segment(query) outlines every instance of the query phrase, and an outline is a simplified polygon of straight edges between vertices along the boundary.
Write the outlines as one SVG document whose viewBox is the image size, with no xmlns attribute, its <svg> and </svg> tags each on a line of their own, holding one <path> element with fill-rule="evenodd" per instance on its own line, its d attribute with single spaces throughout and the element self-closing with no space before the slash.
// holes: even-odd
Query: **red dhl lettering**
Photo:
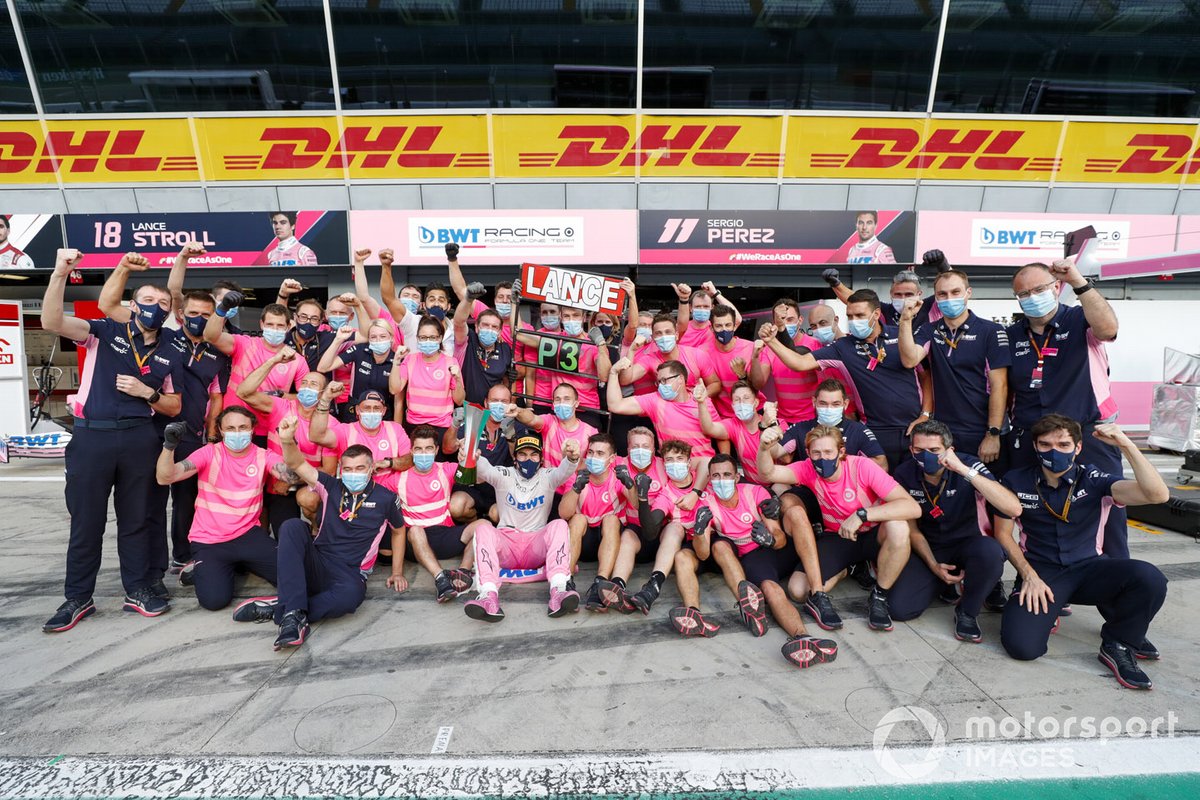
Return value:
<svg viewBox="0 0 1200 800">
<path fill-rule="evenodd" d="M 196 170 L 196 159 L 192 156 L 139 156 L 137 151 L 145 134 L 144 129 L 115 130 L 51 131 L 42 143 L 34 135 L 19 131 L 0 132 L 0 173 L 11 174 L 23 172 L 33 167 L 37 173 L 64 172 L 70 174 L 94 173 L 99 170 L 125 173 L 189 170 Z"/>
<path fill-rule="evenodd" d="M 455 152 L 433 152 L 433 148 L 443 128 L 439 126 L 384 126 L 377 129 L 369 126 L 350 126 L 345 129 L 341 138 L 334 142 L 332 133 L 321 127 L 268 127 L 259 136 L 260 141 L 272 143 L 260 167 L 265 170 L 303 170 L 316 168 L 337 169 L 356 166 L 367 169 L 382 169 L 393 165 L 413 169 L 448 168 L 454 166 L 488 166 L 487 159 L 478 157 L 485 154 L 462 154 Z M 225 160 L 238 159 L 244 163 L 254 157 L 227 156 Z M 464 163 L 455 164 L 456 158 Z"/>
<path fill-rule="evenodd" d="M 1143 134 L 1134 134 L 1126 144 L 1130 147 L 1135 148 L 1133 153 L 1126 158 L 1115 171 L 1119 173 L 1134 174 L 1157 174 L 1172 171 L 1176 174 L 1195 174 L 1200 168 L 1200 149 L 1193 150 L 1192 135 L 1176 134 Z"/>
<path fill-rule="evenodd" d="M 994 171 L 1011 171 L 1033 168 L 1033 161 L 1040 165 L 1055 159 L 1008 155 L 1025 133 L 1019 130 L 971 129 L 944 128 L 935 131 L 923 142 L 920 131 L 909 128 L 864 127 L 857 130 L 850 139 L 863 143 L 843 162 L 833 154 L 818 154 L 813 157 L 813 166 L 855 169 L 931 169 L 960 170 L 972 165 L 976 169 Z"/>
<path fill-rule="evenodd" d="M 685 124 L 681 125 L 649 124 L 644 127 L 635 141 L 631 141 L 632 133 L 627 127 L 616 125 L 564 125 L 556 138 L 569 142 L 559 153 L 519 153 L 520 166 L 567 168 L 592 168 L 609 166 L 615 163 L 622 167 L 646 166 L 663 167 L 677 167 L 689 164 L 702 167 L 758 167 L 777 168 L 782 161 L 778 152 L 765 153 L 739 152 L 730 149 L 742 126 L 734 125 Z"/>
</svg>

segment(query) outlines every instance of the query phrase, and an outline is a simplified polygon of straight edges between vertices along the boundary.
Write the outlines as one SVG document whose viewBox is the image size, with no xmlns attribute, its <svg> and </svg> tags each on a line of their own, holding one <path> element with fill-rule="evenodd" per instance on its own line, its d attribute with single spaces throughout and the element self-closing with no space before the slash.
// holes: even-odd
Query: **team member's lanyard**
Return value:
<svg viewBox="0 0 1200 800">
<path fill-rule="evenodd" d="M 1063 523 L 1068 523 L 1068 517 L 1070 508 L 1073 502 L 1078 496 L 1080 482 L 1078 478 L 1079 467 L 1077 465 L 1074 487 L 1069 491 L 1061 512 L 1055 511 L 1040 491 L 1040 486 L 1035 485 L 1038 496 L 1043 506 L 1050 514 Z"/>
<path fill-rule="evenodd" d="M 1056 356 L 1058 352 L 1057 348 L 1047 346 L 1053 333 L 1053 329 L 1048 329 L 1041 344 L 1039 345 L 1030 329 L 1029 338 L 1037 357 L 1036 366 L 1032 372 L 1030 384 L 1030 389 L 1041 389 L 1043 382 L 1043 371 L 1045 358 Z"/>
<path fill-rule="evenodd" d="M 875 370 L 877 366 L 881 365 L 885 360 L 887 353 L 883 345 L 877 344 L 875 346 L 875 355 L 870 357 L 867 363 L 867 369 L 871 371 Z"/>
<path fill-rule="evenodd" d="M 962 326 L 956 331 L 950 331 L 949 327 L 943 324 L 942 333 L 942 341 L 949 349 L 948 356 L 956 350 L 958 342 L 961 338 L 964 326 Z"/>
<path fill-rule="evenodd" d="M 190 343 L 190 353 L 188 363 L 189 368 L 201 359 L 206 348 L 207 342 L 201 342 L 197 343 Z"/>
<path fill-rule="evenodd" d="M 948 483 L 949 475 L 945 474 L 936 492 L 931 498 L 926 484 L 922 488 L 925 496 L 931 507 L 930 514 L 932 518 L 937 519 L 943 516 L 944 511 L 937 505 Z"/>
<path fill-rule="evenodd" d="M 367 487 L 355 497 L 357 497 L 352 506 L 347 502 L 349 498 L 347 493 L 343 492 L 339 505 L 339 517 L 345 521 L 351 521 L 355 519 L 359 510 L 362 506 L 370 489 L 370 482 Z"/>
<path fill-rule="evenodd" d="M 495 350 L 494 347 L 492 352 L 487 351 L 482 346 L 478 347 L 476 352 L 477 358 L 485 374 L 489 365 L 488 363 L 492 354 Z"/>
<path fill-rule="evenodd" d="M 146 375 L 150 373 L 151 369 L 148 363 L 151 357 L 157 349 L 161 339 L 156 339 L 155 345 L 148 350 L 144 355 L 139 355 L 134 337 L 131 323 L 127 323 L 127 335 L 133 356 L 141 374 Z"/>
</svg>

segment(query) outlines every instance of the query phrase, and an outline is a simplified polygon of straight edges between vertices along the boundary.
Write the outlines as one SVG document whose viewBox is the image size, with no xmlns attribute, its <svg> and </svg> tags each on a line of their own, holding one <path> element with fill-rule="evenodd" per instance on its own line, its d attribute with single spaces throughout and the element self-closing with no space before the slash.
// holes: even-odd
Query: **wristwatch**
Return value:
<svg viewBox="0 0 1200 800">
<path fill-rule="evenodd" d="M 158 402 L 161 398 L 161 393 L 159 390 L 155 390 L 152 395 L 147 398 L 146 401 L 149 405 L 153 405 Z"/>
<path fill-rule="evenodd" d="M 1076 297 L 1095 288 L 1095 283 L 1091 278 L 1087 278 L 1085 284 L 1080 287 L 1072 287 Z"/>
<path fill-rule="evenodd" d="M 987 435 L 992 436 L 1001 436 L 1001 429 L 993 426 L 987 428 Z"/>
<path fill-rule="evenodd" d="M 864 523 L 868 521 L 868 513 L 866 508 L 860 508 L 855 512 L 857 517 Z"/>
</svg>

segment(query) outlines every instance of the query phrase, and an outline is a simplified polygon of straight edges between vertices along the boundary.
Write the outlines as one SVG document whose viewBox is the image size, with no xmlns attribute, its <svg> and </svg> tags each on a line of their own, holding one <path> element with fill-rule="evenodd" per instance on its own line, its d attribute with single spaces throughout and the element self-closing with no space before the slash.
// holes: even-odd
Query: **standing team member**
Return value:
<svg viewBox="0 0 1200 800">
<path fill-rule="evenodd" d="M 458 364 L 441 350 L 441 343 L 445 332 L 443 322 L 433 317 L 425 316 L 418 326 L 417 351 L 408 353 L 398 367 L 392 369 L 389 380 L 389 392 L 396 397 L 395 408 L 396 421 L 404 421 L 407 430 L 421 424 L 434 425 L 442 436 L 452 421 L 454 407 L 462 404 L 465 397 Z"/>
<path fill-rule="evenodd" d="M 1007 334 L 1000 324 L 978 317 L 968 307 L 971 291 L 967 275 L 954 269 L 938 273 L 933 291 L 942 318 L 935 323 L 927 323 L 914 332 L 914 320 L 918 312 L 917 300 L 910 301 L 901 314 L 899 328 L 900 361 L 907 367 L 917 367 L 927 356 L 931 363 L 935 416 L 949 427 L 961 452 L 975 454 L 985 463 L 994 463 L 1000 455 L 1000 437 L 1008 391 L 1008 369 L 1011 359 Z"/>
<path fill-rule="evenodd" d="M 349 382 L 347 397 L 355 398 L 373 390 L 385 398 L 385 414 L 388 419 L 394 418 L 394 402 L 389 389 L 391 372 L 406 352 L 394 350 L 395 330 L 391 322 L 383 319 L 376 319 L 371 321 L 366 331 L 366 341 L 358 344 L 351 344 L 356 332 L 344 326 L 338 330 L 322 355 L 316 369 L 323 374 L 339 374 L 347 367 Z M 348 403 L 343 403 L 345 413 L 339 408 L 338 420 L 342 422 L 351 422 L 354 416 Z"/>
<path fill-rule="evenodd" d="M 1046 414 L 1059 413 L 1082 424 L 1083 461 L 1098 470 L 1118 477 L 1124 474 L 1120 451 L 1105 438 L 1091 435 L 1097 425 L 1115 421 L 1118 410 L 1110 388 L 1108 358 L 1104 343 L 1116 340 L 1119 320 L 1106 299 L 1070 261 L 1061 260 L 1048 267 L 1039 263 L 1025 265 L 1013 278 L 1013 289 L 1025 318 L 1006 328 L 1013 361 L 1010 372 L 1011 468 L 1033 466 L 1037 459 L 1029 433 L 1033 423 Z M 1104 552 L 1113 558 L 1128 558 L 1127 515 L 1123 507 L 1114 507 L 1108 515 L 1104 537 Z M 1080 304 L 1072 308 L 1057 302 L 1063 281 L 1072 287 Z"/>
<path fill-rule="evenodd" d="M 316 370 L 323 353 L 333 338 L 333 331 L 320 331 L 325 319 L 325 310 L 315 298 L 304 298 L 297 303 L 293 312 L 293 325 L 288 332 L 287 344 L 297 351 L 306 362 L 310 370 Z M 277 294 L 276 303 L 289 308 L 289 299 L 304 288 L 300 282 L 289 278 L 282 282 Z"/>
<path fill-rule="evenodd" d="M 687 368 L 679 361 L 668 361 L 656 367 L 657 394 L 622 397 L 619 378 L 632 368 L 628 357 L 619 360 L 612 368 L 607 386 L 609 413 L 649 417 L 658 436 L 663 439 L 678 439 L 690 444 L 694 457 L 705 459 L 715 454 L 712 441 L 704 432 L 700 419 L 698 405 L 687 393 Z"/>
<path fill-rule="evenodd" d="M 600 406 L 597 376 L 607 375 L 611 364 L 608 349 L 600 332 L 596 331 L 594 339 L 584 331 L 585 312 L 581 309 L 563 305 L 558 310 L 562 328 L 561 335 L 571 340 L 556 340 L 557 347 L 554 366 L 566 374 L 554 373 L 544 369 L 538 370 L 539 376 L 544 374 L 547 380 L 557 384 L 566 383 L 574 388 L 578 397 L 577 414 L 589 426 L 597 429 L 603 425 L 603 419 L 598 412 Z M 534 334 L 518 331 L 515 337 L 519 343 L 537 352 L 541 339 Z M 546 387 L 538 386 L 539 397 L 546 396 L 539 393 Z M 541 362 L 540 352 L 535 360 Z"/>
<path fill-rule="evenodd" d="M 815 373 L 794 369 L 782 360 L 778 354 L 771 349 L 763 346 L 766 342 L 761 337 L 755 351 L 757 357 L 753 362 L 751 373 L 753 385 L 764 388 L 769 381 L 773 381 L 777 406 L 777 418 L 788 425 L 812 419 L 814 415 L 813 398 L 820 377 Z M 802 331 L 799 306 L 794 300 L 783 298 L 775 302 L 773 309 L 773 334 L 780 345 L 789 350 L 801 347 L 811 350 L 820 349 L 820 343 Z"/>
<path fill-rule="evenodd" d="M 716 331 L 711 322 L 717 305 L 730 310 L 734 320 L 733 331 L 742 324 L 742 317 L 736 308 L 710 281 L 703 284 L 701 288 L 693 291 L 688 284 L 671 284 L 679 299 L 677 319 L 677 333 L 680 345 L 709 350 L 717 340 L 715 336 Z"/>
<path fill-rule="evenodd" d="M 912 457 L 895 470 L 894 477 L 921 507 L 921 518 L 909 524 L 912 556 L 908 570 L 922 562 L 927 569 L 918 571 L 920 578 L 904 584 L 905 597 L 893 590 L 891 604 L 901 618 L 912 612 L 921 613 L 945 587 L 961 588 L 961 599 L 955 591 L 955 635 L 958 640 L 978 643 L 984 638 L 976 618 L 988 602 L 999 600 L 1002 609 L 1004 599 L 990 597 L 1003 574 L 1005 552 L 991 535 L 991 508 L 1011 517 L 1021 514 L 1021 504 L 1014 494 L 995 481 L 986 467 L 972 455 L 953 448 L 955 439 L 949 428 L 939 420 L 928 420 L 913 428 Z"/>
<path fill-rule="evenodd" d="M 923 289 L 920 276 L 912 270 L 904 269 L 894 276 L 890 292 L 890 304 L 883 305 L 882 310 L 885 325 L 898 326 L 900 312 L 910 299 L 921 299 Z M 848 302 L 852 290 L 840 282 L 840 274 L 837 269 L 829 268 L 822 273 L 822 277 L 834 292 L 835 296 L 844 303 Z M 922 299 L 921 308 L 914 324 L 918 328 L 931 321 L 936 322 L 941 312 L 936 308 L 935 297 L 931 295 Z M 939 273 L 952 269 L 942 251 L 934 249 L 925 252 L 922 257 L 922 266 L 934 268 Z"/>
<path fill-rule="evenodd" d="M 101 561 L 110 492 L 114 496 L 121 578 L 125 592 L 124 609 L 155 617 L 169 610 L 168 600 L 153 591 L 155 566 L 150 562 L 154 536 L 165 537 L 165 530 L 155 530 L 146 498 L 154 492 L 154 457 L 159 445 L 151 414 L 177 415 L 182 405 L 173 391 L 171 377 L 154 358 L 161 345 L 160 329 L 172 305 L 168 289 L 147 284 L 135 289 L 129 308 L 133 319 L 123 324 L 109 318 L 86 320 L 63 314 L 63 294 L 67 277 L 83 257 L 77 249 L 60 249 L 44 296 L 41 322 L 43 329 L 83 344 L 88 355 L 78 392 L 67 400 L 75 421 L 72 439 L 66 449 L 66 502 L 71 524 L 66 557 L 65 601 L 43 627 L 44 632 L 65 632 L 96 611 L 92 597 Z M 121 259 L 128 265 L 148 265 L 146 258 L 131 252 Z"/>
<path fill-rule="evenodd" d="M 554 387 L 552 395 L 553 414 L 536 414 L 530 409 L 510 405 L 505 413 L 541 437 L 544 455 L 540 457 L 548 468 L 556 468 L 561 461 L 563 448 L 567 441 L 574 441 L 579 452 L 584 452 L 589 438 L 600 431 L 580 419 L 578 413 L 580 402 L 578 391 L 574 385 L 564 382 Z M 565 482 L 557 486 L 557 497 L 552 511 L 557 511 L 557 501 L 570 488 L 570 484 Z"/>
<path fill-rule="evenodd" d="M 461 365 L 466 403 L 482 404 L 491 388 L 506 381 L 508 372 L 513 362 L 513 348 L 511 344 L 501 340 L 503 320 L 497 311 L 486 307 L 478 314 L 474 329 L 470 329 L 467 324 L 473 303 L 469 295 L 464 295 L 457 307 L 453 318 L 456 352 L 456 357 Z"/>
<path fill-rule="evenodd" d="M 268 253 L 268 263 L 272 266 L 315 266 L 319 263 L 316 254 L 308 247 L 302 244 L 295 235 L 297 213 L 278 211 L 270 214 L 270 220 L 277 243 Z"/>
<path fill-rule="evenodd" d="M 731 442 L 745 480 L 762 485 L 757 468 L 757 456 L 759 441 L 763 431 L 775 424 L 773 419 L 766 418 L 757 411 L 757 396 L 749 382 L 742 381 L 734 384 L 731 394 L 733 415 L 723 420 L 714 420 L 710 404 L 706 403 L 703 387 L 698 385 L 693 392 L 693 398 L 696 402 L 702 429 L 706 435 L 719 442 Z"/>
<path fill-rule="evenodd" d="M 404 345 L 410 350 L 417 350 L 418 327 L 422 319 L 422 296 L 420 288 L 410 283 L 401 287 L 397 294 L 392 271 L 394 252 L 389 248 L 384 248 L 379 253 L 381 272 L 379 287 L 383 306 L 370 295 L 365 269 L 365 262 L 372 252 L 369 248 L 355 249 L 352 271 L 355 284 L 355 297 L 369 319 L 381 318 L 393 322 L 397 333 L 396 346 Z M 449 356 L 454 354 L 453 330 L 451 326 L 444 326 L 441 350 Z M 444 309 L 441 316 L 444 322 Z"/>
<path fill-rule="evenodd" d="M 1118 506 L 1165 503 L 1171 496 L 1160 475 L 1118 426 L 1102 422 L 1090 434 L 1108 446 L 1118 448 L 1133 468 L 1134 480 L 1122 479 L 1083 461 L 1083 430 L 1078 422 L 1062 415 L 1050 414 L 1032 423 L 1028 432 L 1039 462 L 1036 466 L 1011 469 L 1001 481 L 1020 498 L 1022 512 L 1016 523 L 997 513 L 995 536 L 1019 574 L 1019 581 L 1004 610 L 1000 639 L 1010 657 L 1031 661 L 1044 655 L 1062 608 L 1069 604 L 1095 605 L 1103 620 L 1099 659 L 1125 688 L 1150 689 L 1153 684 L 1137 664 L 1137 659 L 1159 659 L 1159 652 L 1147 638 L 1148 627 L 1165 600 L 1168 581 L 1157 567 L 1145 561 L 1117 558 L 1101 551 L 1106 517 Z M 1016 526 L 1020 528 L 1019 543 L 1012 537 Z"/>
<path fill-rule="evenodd" d="M 195 563 L 192 577 L 198 603 L 207 610 L 219 610 L 228 606 L 233 596 L 235 571 L 241 569 L 252 572 L 273 585 L 277 585 L 277 566 L 275 542 L 261 525 L 264 483 L 276 479 L 289 483 L 298 480 L 279 455 L 254 445 L 251 440 L 256 415 L 244 407 L 236 406 L 223 411 L 217 421 L 223 442 L 204 446 L 179 463 L 175 462 L 174 451 L 184 432 L 183 423 L 173 423 L 168 426 L 156 467 L 157 480 L 163 486 L 198 475 L 198 496 L 193 526 L 189 534 Z"/>
<path fill-rule="evenodd" d="M 740 382 L 750 383 L 757 404 L 757 386 L 750 374 L 762 344 L 735 336 L 737 324 L 734 311 L 730 306 L 718 305 L 712 310 L 711 325 L 713 341 L 705 346 L 712 358 L 722 389 L 712 397 L 717 414 L 724 419 L 734 418 L 732 399 L 733 387 Z"/>
<path fill-rule="evenodd" d="M 273 649 L 302 646 L 310 632 L 310 623 L 354 613 L 365 598 L 367 577 L 372 568 L 381 539 L 389 530 L 394 538 L 402 523 L 395 495 L 372 480 L 372 457 L 366 447 L 352 446 L 339 456 L 340 479 L 313 469 L 294 445 L 295 420 L 285 419 L 277 431 L 284 450 L 284 457 L 299 479 L 319 496 L 323 511 L 318 525 L 312 530 L 301 520 L 288 521 L 281 532 L 277 556 L 278 598 L 253 598 L 241 604 L 234 613 L 234 621 L 255 622 L 275 621 L 280 627 Z M 394 586 L 391 578 L 387 585 L 403 592 L 407 587 L 402 580 Z"/>
<path fill-rule="evenodd" d="M 652 325 L 653 345 L 642 346 L 635 338 L 633 354 L 622 359 L 630 362 L 628 368 L 621 371 L 621 384 L 638 387 L 644 377 L 655 375 L 659 366 L 675 360 L 685 366 L 686 392 L 690 393 L 697 382 L 705 384 L 707 394 L 711 397 L 721 392 L 721 381 L 711 355 L 703 349 L 679 346 L 674 321 L 669 315 L 661 314 L 654 318 Z M 654 385 L 652 381 L 646 394 L 651 394 Z M 635 396 L 642 395 L 635 389 Z"/>
</svg>

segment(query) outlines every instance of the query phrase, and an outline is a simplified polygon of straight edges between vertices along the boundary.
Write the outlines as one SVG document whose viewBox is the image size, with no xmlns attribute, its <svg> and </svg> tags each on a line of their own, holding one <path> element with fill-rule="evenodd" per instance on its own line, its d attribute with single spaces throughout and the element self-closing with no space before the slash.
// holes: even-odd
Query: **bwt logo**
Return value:
<svg viewBox="0 0 1200 800">
<path fill-rule="evenodd" d="M 480 229 L 476 228 L 447 228 L 431 229 L 424 226 L 418 226 L 419 237 L 421 244 L 472 243 L 478 243 L 479 239 Z"/>
<path fill-rule="evenodd" d="M 1037 238 L 1037 232 L 1032 229 L 995 230 L 983 226 L 980 231 L 980 239 L 982 244 L 990 246 L 1033 246 Z"/>
</svg>

